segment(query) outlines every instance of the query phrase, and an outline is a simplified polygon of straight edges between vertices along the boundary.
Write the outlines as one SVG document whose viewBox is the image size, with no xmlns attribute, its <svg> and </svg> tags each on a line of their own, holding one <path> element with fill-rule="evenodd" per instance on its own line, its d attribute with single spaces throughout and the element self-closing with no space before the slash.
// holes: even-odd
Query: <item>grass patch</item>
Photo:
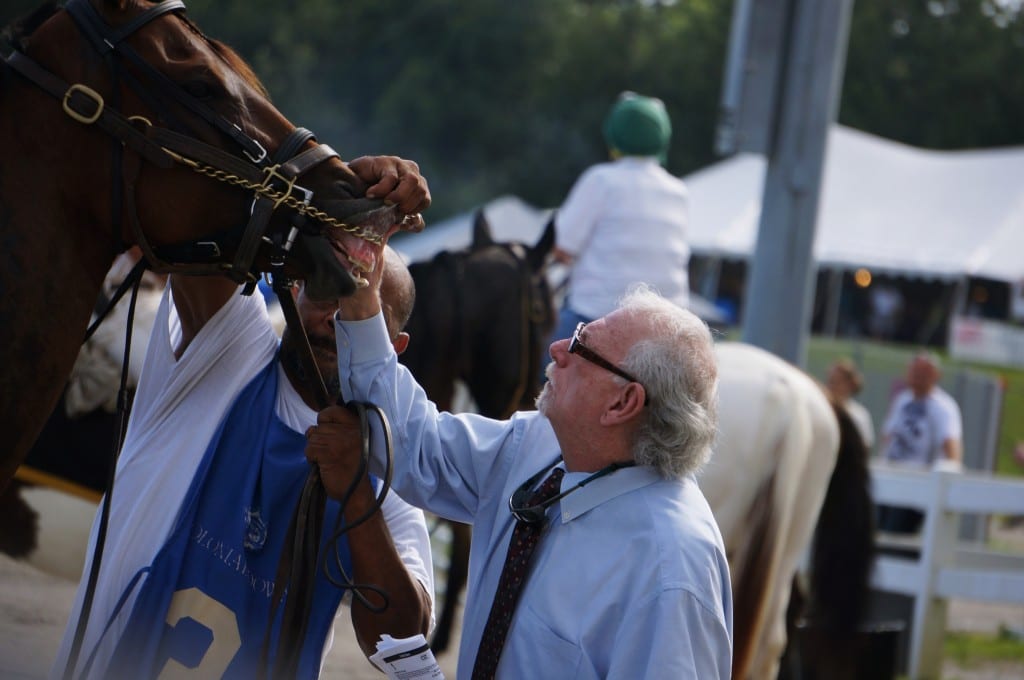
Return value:
<svg viewBox="0 0 1024 680">
<path fill-rule="evenodd" d="M 1002 625 L 996 635 L 970 632 L 950 632 L 946 634 L 944 642 L 944 657 L 965 668 L 970 668 L 992 662 L 1024 662 L 1024 642 L 1019 635 L 1015 634 Z"/>
</svg>

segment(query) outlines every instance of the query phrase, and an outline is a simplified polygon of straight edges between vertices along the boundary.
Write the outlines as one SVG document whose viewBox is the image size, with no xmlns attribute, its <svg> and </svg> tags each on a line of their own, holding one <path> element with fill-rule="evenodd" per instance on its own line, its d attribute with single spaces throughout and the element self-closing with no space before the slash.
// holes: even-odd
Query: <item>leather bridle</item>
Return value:
<svg viewBox="0 0 1024 680">
<path fill-rule="evenodd" d="M 510 414 L 521 407 L 524 396 L 534 376 L 539 373 L 539 367 L 533 365 L 533 347 L 544 340 L 539 337 L 546 317 L 547 307 L 544 303 L 543 294 L 540 289 L 544 284 L 543 279 L 546 275 L 543 268 L 537 273 L 532 270 L 525 246 L 518 243 L 501 244 L 515 260 L 520 274 L 520 332 L 519 375 L 516 388 L 507 408 Z"/>
<path fill-rule="evenodd" d="M 292 131 L 271 158 L 261 144 L 145 61 L 125 40 L 143 26 L 165 14 L 185 12 L 182 0 L 165 0 L 149 8 L 122 27 L 109 27 L 88 0 L 69 0 L 64 7 L 84 37 L 108 65 L 114 81 L 109 103 L 94 89 L 83 83 L 69 84 L 17 49 L 4 60 L 13 70 L 58 100 L 64 112 L 80 124 L 97 127 L 112 138 L 112 180 L 111 225 L 115 240 L 121 245 L 121 208 L 131 217 L 132 233 L 152 270 L 162 273 L 222 274 L 245 286 L 246 295 L 252 292 L 260 276 L 255 267 L 256 254 L 263 243 L 272 243 L 280 256 L 287 256 L 300 230 L 315 236 L 325 227 L 311 229 L 306 218 L 311 217 L 329 227 L 342 229 L 366 240 L 379 243 L 381 239 L 367 230 L 342 222 L 311 206 L 313 192 L 295 183 L 300 177 L 323 162 L 340 156 L 328 145 L 318 143 L 310 149 L 301 150 L 315 135 L 301 127 Z M 212 179 L 253 191 L 254 199 L 247 224 L 192 241 L 153 247 L 140 222 L 135 207 L 135 182 L 142 159 L 165 170 L 178 163 Z M 165 104 L 178 104 L 229 138 L 241 153 L 234 154 L 193 137 Z M 118 111 L 119 84 L 122 80 L 170 126 L 163 128 L 140 116 L 126 116 Z M 287 232 L 275 238 L 266 232 L 275 211 L 284 206 L 294 211 Z M 137 154 L 127 161 L 132 172 L 125 171 L 125 148 Z M 126 63 L 143 76 L 141 80 L 125 67 Z"/>
<path fill-rule="evenodd" d="M 530 257 L 525 246 L 514 242 L 497 242 L 489 245 L 505 253 L 514 262 L 518 276 L 519 302 L 517 312 L 519 340 L 516 359 L 517 369 L 516 384 L 501 412 L 488 414 L 492 417 L 504 418 L 509 416 L 520 407 L 534 376 L 539 374 L 539 367 L 533 365 L 533 348 L 544 339 L 539 336 L 543 331 L 548 307 L 545 303 L 543 290 L 545 273 L 543 269 L 534 271 L 530 263 Z M 451 282 L 451 294 L 454 302 L 452 347 L 447 349 L 452 356 L 463 357 L 472 355 L 473 335 L 479 331 L 470 327 L 466 312 L 465 292 L 468 284 L 466 277 L 466 263 L 477 251 L 471 249 L 458 252 L 442 251 L 435 257 L 435 261 L 444 265 Z M 462 361 L 458 370 L 467 372 L 471 369 Z"/>
</svg>

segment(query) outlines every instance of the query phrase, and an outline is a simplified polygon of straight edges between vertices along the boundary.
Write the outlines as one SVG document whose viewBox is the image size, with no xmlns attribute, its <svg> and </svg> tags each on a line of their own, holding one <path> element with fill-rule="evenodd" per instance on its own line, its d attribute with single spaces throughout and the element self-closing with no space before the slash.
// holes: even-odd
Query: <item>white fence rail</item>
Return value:
<svg viewBox="0 0 1024 680">
<path fill-rule="evenodd" d="M 908 543 L 899 540 L 895 547 L 914 547 L 918 554 L 916 559 L 879 554 L 873 574 L 872 588 L 913 597 L 913 623 L 910 629 L 908 667 L 910 680 L 938 679 L 941 671 L 943 638 L 946 630 L 948 600 L 953 598 L 1006 603 L 1024 604 L 1024 555 L 1011 555 L 987 549 L 975 543 L 958 543 L 959 516 L 965 514 L 1024 515 L 1024 481 L 974 472 L 957 473 L 898 469 L 878 463 L 872 463 L 873 496 L 876 503 L 912 507 L 924 511 L 925 518 L 920 536 Z M 880 546 L 895 546 L 881 535 Z"/>
</svg>

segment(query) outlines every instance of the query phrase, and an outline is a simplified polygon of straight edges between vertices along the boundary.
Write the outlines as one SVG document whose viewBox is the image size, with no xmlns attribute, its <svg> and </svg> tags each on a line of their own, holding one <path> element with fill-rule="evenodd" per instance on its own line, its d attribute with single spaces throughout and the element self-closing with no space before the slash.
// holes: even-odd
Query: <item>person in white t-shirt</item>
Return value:
<svg viewBox="0 0 1024 680">
<path fill-rule="evenodd" d="M 914 467 L 924 469 L 938 465 L 959 467 L 962 455 L 962 432 L 961 411 L 955 400 L 938 385 L 941 369 L 938 357 L 928 351 L 915 354 L 908 367 L 906 378 L 907 387 L 898 392 L 891 403 L 882 431 L 881 456 L 889 464 Z M 880 506 L 879 526 L 881 530 L 897 533 L 915 533 L 919 528 L 924 515 L 915 509 L 886 506 Z"/>
<path fill-rule="evenodd" d="M 855 364 L 849 358 L 841 358 L 831 365 L 825 383 L 833 395 L 842 404 L 849 414 L 869 451 L 874 447 L 875 439 L 875 433 L 873 419 L 866 407 L 854 398 L 863 389 L 863 376 Z"/>
<path fill-rule="evenodd" d="M 242 678 L 278 674 L 273 641 L 268 659 L 263 654 L 280 554 L 290 549 L 286 535 L 309 469 L 304 453 L 306 430 L 316 423 L 317 394 L 305 377 L 297 336 L 287 331 L 279 340 L 261 295 L 240 296 L 237 284 L 227 278 L 171 275 L 158 313 L 117 470 L 101 567 L 73 677 L 87 678 L 154 677 L 189 669 L 198 677 Z M 319 566 L 298 661 L 297 677 L 316 677 L 333 639 L 333 624 L 347 591 L 335 586 L 342 581 L 379 587 L 351 600 L 350 611 L 355 637 L 368 658 L 383 633 L 399 638 L 428 633 L 432 618 L 433 581 L 429 537 L 423 513 L 389 492 L 377 509 L 381 483 L 362 476 L 343 509 L 330 500 L 324 515 L 325 559 Z M 429 204 L 429 191 L 414 164 L 391 157 L 373 157 L 348 163 L 361 178 L 404 213 L 415 215 Z M 333 317 L 338 301 L 315 302 L 298 288 L 296 303 L 318 367 L 333 400 L 340 395 Z M 398 333 L 412 308 L 411 278 L 405 268 L 390 266 L 384 276 L 404 272 L 405 280 L 385 290 L 395 351 L 402 351 L 408 338 Z M 83 578 L 51 675 L 65 676 L 87 586 Z M 335 544 L 330 538 L 341 512 L 348 523 L 367 517 Z M 94 525 L 83 574 L 89 574 L 96 544 L 98 523 Z M 378 250 L 378 261 L 400 256 Z M 329 565 L 336 553 L 345 571 Z"/>
<path fill-rule="evenodd" d="M 689 298 L 688 191 L 684 182 L 664 169 L 671 138 L 671 122 L 662 100 L 625 91 L 613 105 L 604 122 L 603 133 L 612 160 L 591 166 L 580 175 L 555 217 L 556 241 L 553 253 L 555 260 L 570 267 L 567 292 L 551 341 L 570 337 L 578 322 L 590 322 L 611 312 L 632 283 L 644 283 L 677 306 L 686 308 Z"/>
</svg>

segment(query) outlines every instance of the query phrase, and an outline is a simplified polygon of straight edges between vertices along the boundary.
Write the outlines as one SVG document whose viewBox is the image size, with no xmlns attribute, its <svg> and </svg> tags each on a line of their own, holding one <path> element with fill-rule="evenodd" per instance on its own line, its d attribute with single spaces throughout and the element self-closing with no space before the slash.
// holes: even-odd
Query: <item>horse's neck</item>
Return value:
<svg viewBox="0 0 1024 680">
<path fill-rule="evenodd" d="M 0 460 L 0 481 L 8 478 L 36 437 L 58 399 L 74 361 L 107 268 L 113 259 L 111 237 L 98 237 L 92 226 L 76 221 L 75 213 L 61 202 L 60 195 L 42 193 L 52 187 L 63 187 L 63 178 L 29 179 L 23 184 L 11 178 L 16 173 L 5 171 L 0 178 L 0 241 L 4 244 L 0 274 L 0 350 L 5 358 L 5 388 L 0 396 L 0 431 L 14 433 L 13 454 Z"/>
</svg>

